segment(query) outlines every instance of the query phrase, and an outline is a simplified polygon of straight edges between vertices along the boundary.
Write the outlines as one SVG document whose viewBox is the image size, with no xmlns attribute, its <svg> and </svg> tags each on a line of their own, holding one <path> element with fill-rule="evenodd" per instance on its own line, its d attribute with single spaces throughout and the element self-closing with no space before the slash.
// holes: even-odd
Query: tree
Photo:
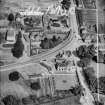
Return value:
<svg viewBox="0 0 105 105">
<path fill-rule="evenodd" d="M 5 40 L 5 35 L 4 34 L 0 32 L 0 44 L 2 44 Z"/>
<path fill-rule="evenodd" d="M 52 41 L 55 42 L 57 41 L 57 39 L 55 35 L 52 37 Z"/>
<path fill-rule="evenodd" d="M 29 96 L 31 100 L 33 100 L 34 103 L 38 103 L 35 101 L 39 101 L 37 99 L 37 96 L 35 95 L 31 95 Z"/>
<path fill-rule="evenodd" d="M 40 89 L 41 88 L 39 82 L 34 82 L 30 84 L 31 89 L 36 90 L 36 91 Z"/>
<path fill-rule="evenodd" d="M 9 75 L 9 80 L 11 81 L 15 81 L 19 80 L 20 76 L 19 72 L 15 71 L 13 73 L 12 71 Z"/>
<path fill-rule="evenodd" d="M 84 68 L 82 67 L 87 67 L 89 65 L 90 61 L 90 59 L 88 58 L 82 58 L 84 59 L 79 59 L 81 60 L 77 62 L 77 64 L 78 66 Z"/>
<path fill-rule="evenodd" d="M 2 61 L 0 61 L 0 66 L 4 66 L 5 63 Z"/>
<path fill-rule="evenodd" d="M 100 92 L 104 94 L 105 96 L 105 77 L 100 77 L 99 80 L 99 88 Z"/>
<path fill-rule="evenodd" d="M 99 4 L 99 6 L 102 7 L 100 8 L 105 7 L 105 0 L 98 0 Z"/>
<path fill-rule="evenodd" d="M 83 69 L 83 73 L 86 81 L 89 86 L 89 87 L 93 92 L 97 92 L 97 84 L 98 86 L 97 82 L 97 78 L 96 78 L 94 69 L 92 67 L 88 67 L 88 68 Z"/>
<path fill-rule="evenodd" d="M 80 86 L 76 85 L 78 86 L 73 87 L 70 89 L 73 94 L 76 95 L 81 95 L 82 91 L 82 87 L 79 85 Z"/>
<path fill-rule="evenodd" d="M 97 57 L 98 58 L 99 57 L 95 56 L 92 58 L 93 61 L 97 63 L 98 61 Z"/>
<path fill-rule="evenodd" d="M 10 22 L 14 21 L 14 17 L 13 13 L 10 13 L 8 16 L 8 21 Z"/>
<path fill-rule="evenodd" d="M 0 105 L 4 105 L 5 104 L 1 101 L 3 100 L 0 100 Z"/>
<path fill-rule="evenodd" d="M 96 52 L 95 51 L 94 45 L 89 45 L 88 47 L 85 45 L 83 45 L 79 47 L 76 51 L 77 56 L 81 59 L 86 58 L 92 59 L 93 57 L 93 55 L 94 57 Z"/>
<path fill-rule="evenodd" d="M 71 2 L 69 1 L 71 0 L 63 0 L 61 1 L 62 7 L 62 9 L 69 10 Z"/>
<path fill-rule="evenodd" d="M 12 47 L 11 51 L 14 57 L 19 58 L 23 55 L 24 45 L 21 38 L 22 36 L 20 31 L 17 36 L 17 37 L 16 44 L 15 42 L 13 49 Z"/>
<path fill-rule="evenodd" d="M 3 103 L 6 105 L 19 105 L 19 101 L 15 96 L 11 95 L 8 95 L 2 99 Z"/>
<path fill-rule="evenodd" d="M 76 55 L 81 59 L 86 57 L 87 47 L 86 45 L 83 45 L 79 47 L 76 51 Z"/>
<path fill-rule="evenodd" d="M 104 102 L 95 101 L 94 104 L 95 105 L 104 105 Z"/>
<path fill-rule="evenodd" d="M 87 57 L 92 58 L 93 58 L 93 57 L 95 54 L 96 53 L 94 45 L 92 45 L 94 44 L 90 45 L 86 48 L 88 49 L 87 52 Z"/>
<path fill-rule="evenodd" d="M 104 54 L 100 51 L 98 51 L 98 56 L 93 56 L 92 60 L 97 63 L 105 63 L 105 54 Z"/>
<path fill-rule="evenodd" d="M 70 52 L 72 51 L 68 50 L 65 52 L 68 57 L 70 57 L 72 53 Z"/>
<path fill-rule="evenodd" d="M 77 0 L 75 0 L 77 7 L 79 6 L 79 1 Z"/>
<path fill-rule="evenodd" d="M 44 38 L 44 40 L 42 40 L 40 46 L 44 49 L 49 49 L 54 47 L 55 46 L 52 40 L 50 39 Z"/>
</svg>

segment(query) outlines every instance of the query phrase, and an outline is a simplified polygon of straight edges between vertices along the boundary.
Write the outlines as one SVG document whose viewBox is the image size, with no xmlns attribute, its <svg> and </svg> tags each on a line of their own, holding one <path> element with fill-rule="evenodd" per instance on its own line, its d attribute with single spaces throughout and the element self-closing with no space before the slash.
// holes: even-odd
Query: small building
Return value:
<svg viewBox="0 0 105 105">
<path fill-rule="evenodd" d="M 5 39 L 7 42 L 7 43 L 11 42 L 9 43 L 15 43 L 16 39 L 16 34 L 15 30 L 11 28 L 10 30 L 7 30 L 6 34 Z"/>
</svg>

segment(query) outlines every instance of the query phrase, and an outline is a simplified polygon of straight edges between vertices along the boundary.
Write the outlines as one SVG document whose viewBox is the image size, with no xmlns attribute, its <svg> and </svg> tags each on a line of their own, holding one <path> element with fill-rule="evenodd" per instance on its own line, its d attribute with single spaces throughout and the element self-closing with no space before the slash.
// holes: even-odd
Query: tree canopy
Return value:
<svg viewBox="0 0 105 105">
<path fill-rule="evenodd" d="M 29 104 L 27 105 L 33 105 L 34 103 L 32 99 L 28 96 L 29 97 L 23 97 L 22 99 L 22 103 L 25 105 Z"/>
<path fill-rule="evenodd" d="M 15 96 L 11 95 L 7 95 L 7 96 L 2 99 L 2 100 L 4 104 L 5 105 L 19 105 L 19 101 L 18 100 Z"/>
<path fill-rule="evenodd" d="M 40 83 L 38 82 L 34 82 L 30 84 L 31 89 L 36 90 L 36 91 L 40 89 L 41 87 L 40 88 Z"/>
<path fill-rule="evenodd" d="M 54 36 L 50 39 L 49 40 L 46 36 L 42 41 L 41 39 L 41 45 L 40 43 L 41 48 L 46 49 L 48 49 L 53 48 L 61 42 L 61 38 L 56 38 L 56 36 Z"/>
<path fill-rule="evenodd" d="M 62 9 L 69 10 L 71 2 L 69 1 L 71 0 L 62 0 L 61 5 L 62 3 Z"/>
<path fill-rule="evenodd" d="M 86 81 L 89 86 L 89 87 L 92 91 L 93 92 L 97 92 L 97 86 L 98 86 L 97 82 L 97 78 L 96 78 L 94 69 L 92 67 L 88 67 L 88 68 L 83 69 L 83 73 Z"/>
<path fill-rule="evenodd" d="M 99 88 L 100 92 L 104 94 L 105 96 L 105 77 L 100 77 L 99 80 Z"/>
<path fill-rule="evenodd" d="M 83 45 L 79 47 L 76 51 L 77 56 L 81 59 L 85 58 L 89 58 L 92 59 L 93 57 L 93 55 L 94 57 L 96 52 L 95 51 L 94 45 L 89 45 L 88 47 L 85 45 Z"/>
<path fill-rule="evenodd" d="M 82 58 L 84 59 L 79 59 L 81 60 L 77 62 L 77 64 L 78 66 L 84 68 L 82 67 L 87 67 L 89 65 L 90 61 L 90 59 L 88 58 Z"/>
<path fill-rule="evenodd" d="M 14 57 L 19 58 L 23 55 L 24 45 L 21 38 L 22 36 L 20 31 L 17 36 L 17 37 L 16 44 L 15 42 L 13 49 L 12 47 L 11 51 Z"/>
<path fill-rule="evenodd" d="M 12 22 L 14 20 L 14 16 L 13 13 L 10 13 L 8 16 L 8 21 Z"/>
<path fill-rule="evenodd" d="M 19 72 L 15 71 L 13 73 L 12 71 L 9 75 L 9 80 L 12 81 L 17 81 L 20 77 L 20 76 Z"/>
</svg>

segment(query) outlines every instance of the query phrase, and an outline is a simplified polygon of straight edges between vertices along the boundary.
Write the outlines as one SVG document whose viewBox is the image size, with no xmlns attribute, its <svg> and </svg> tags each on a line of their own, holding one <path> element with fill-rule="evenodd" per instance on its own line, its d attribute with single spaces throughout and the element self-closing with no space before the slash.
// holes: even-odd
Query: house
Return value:
<svg viewBox="0 0 105 105">
<path fill-rule="evenodd" d="M 61 63 L 59 62 L 58 61 L 55 65 L 56 71 L 61 72 L 65 72 L 63 71 L 70 72 L 75 71 L 76 68 L 73 61 L 65 61 Z"/>
</svg>

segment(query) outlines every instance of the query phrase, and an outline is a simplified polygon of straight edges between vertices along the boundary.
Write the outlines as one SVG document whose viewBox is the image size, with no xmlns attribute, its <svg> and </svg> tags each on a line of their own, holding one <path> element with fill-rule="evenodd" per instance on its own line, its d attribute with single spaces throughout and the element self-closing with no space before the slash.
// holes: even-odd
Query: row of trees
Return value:
<svg viewBox="0 0 105 105">
<path fill-rule="evenodd" d="M 1 99 L 0 105 L 37 105 L 38 103 L 38 101 L 36 95 L 29 95 L 28 97 L 24 97 L 21 99 L 18 97 L 14 95 L 8 95 L 4 97 Z"/>
<path fill-rule="evenodd" d="M 44 39 L 45 40 L 41 40 L 41 44 L 40 45 L 42 49 L 48 49 L 53 48 L 57 45 L 62 41 L 60 37 L 56 38 L 56 36 L 54 36 L 50 39 L 49 40 L 46 36 Z"/>
<path fill-rule="evenodd" d="M 88 45 L 90 46 L 83 45 L 81 46 L 76 50 L 75 55 L 79 58 L 81 59 L 77 62 L 77 64 L 78 66 L 83 68 L 83 74 L 88 85 L 92 92 L 96 93 L 97 91 L 98 84 L 97 83 L 97 78 L 96 78 L 94 69 L 92 67 L 88 67 L 88 66 L 95 55 L 96 54 L 94 45 Z"/>
</svg>

